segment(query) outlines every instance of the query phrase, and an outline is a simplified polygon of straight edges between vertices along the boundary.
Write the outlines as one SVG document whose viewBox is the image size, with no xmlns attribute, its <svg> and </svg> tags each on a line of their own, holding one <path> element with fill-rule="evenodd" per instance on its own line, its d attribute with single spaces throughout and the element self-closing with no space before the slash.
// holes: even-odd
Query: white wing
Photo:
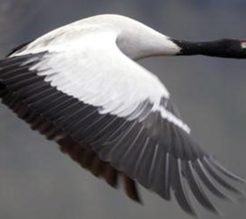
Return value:
<svg viewBox="0 0 246 219">
<path fill-rule="evenodd" d="M 216 211 L 203 189 L 200 180 L 204 183 L 211 192 L 221 198 L 229 199 L 213 181 L 217 181 L 222 186 L 233 193 L 240 194 L 240 192 L 221 177 L 218 172 L 237 180 L 241 179 L 225 170 L 199 148 L 189 136 L 189 129 L 175 112 L 169 99 L 169 93 L 157 78 L 145 69 L 124 55 L 117 47 L 116 34 L 109 32 L 104 32 L 73 39 L 67 39 L 65 44 L 56 39 L 42 46 L 45 42 L 40 41 L 32 43 L 23 50 L 0 62 L 0 81 L 3 101 L 23 118 L 51 138 L 62 140 L 69 137 L 81 148 L 87 150 L 92 150 L 99 158 L 136 181 L 149 188 L 168 200 L 170 199 L 170 189 L 172 189 L 181 207 L 188 213 L 195 214 L 192 205 L 186 192 L 187 188 L 184 180 L 186 179 L 192 191 L 197 199 L 203 206 L 212 211 Z M 79 162 L 78 154 L 74 159 Z"/>
<path fill-rule="evenodd" d="M 109 32 L 92 33 L 64 45 L 56 44 L 49 47 L 49 53 L 43 56 L 42 60 L 31 68 L 31 70 L 37 70 L 39 76 L 46 76 L 45 81 L 49 82 L 53 87 L 86 103 L 100 108 L 99 112 L 103 114 L 108 113 L 122 117 L 131 117 L 131 115 L 142 102 L 149 100 L 153 106 L 152 111 L 161 111 L 163 117 L 174 123 L 189 132 L 189 128 L 180 120 L 159 105 L 163 97 L 168 101 L 169 93 L 162 83 L 160 82 L 158 78 L 136 63 L 124 55 L 118 48 L 116 44 L 116 34 Z M 32 48 L 17 54 L 22 55 L 38 51 Z"/>
</svg>

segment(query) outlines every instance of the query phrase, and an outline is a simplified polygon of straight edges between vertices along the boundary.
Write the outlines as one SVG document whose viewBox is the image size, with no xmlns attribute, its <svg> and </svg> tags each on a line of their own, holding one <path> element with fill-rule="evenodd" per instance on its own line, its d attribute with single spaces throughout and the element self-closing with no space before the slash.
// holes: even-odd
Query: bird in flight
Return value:
<svg viewBox="0 0 246 219">
<path fill-rule="evenodd" d="M 224 39 L 207 42 L 191 42 L 172 39 L 135 20 L 119 15 L 112 15 L 108 14 L 86 18 L 56 29 L 34 40 L 15 49 L 4 59 L 0 60 L 0 94 L 2 101 L 21 118 L 30 124 L 31 128 L 38 131 L 49 139 L 57 142 L 62 152 L 66 153 L 83 167 L 96 176 L 102 178 L 113 187 L 117 187 L 119 179 L 123 182 L 126 195 L 137 202 L 141 202 L 138 190 L 138 183 L 156 193 L 166 200 L 170 200 L 173 193 L 181 208 L 189 214 L 196 215 L 191 199 L 190 192 L 202 206 L 214 213 L 218 212 L 212 201 L 209 192 L 222 199 L 230 200 L 232 194 L 239 196 L 244 195 L 233 183 L 246 181 L 226 169 L 212 156 L 207 153 L 191 138 L 189 126 L 184 122 L 172 102 L 169 91 L 155 75 L 137 63 L 138 60 L 149 57 L 160 56 L 202 55 L 229 58 L 246 59 L 246 53 L 245 40 Z"/>
</svg>

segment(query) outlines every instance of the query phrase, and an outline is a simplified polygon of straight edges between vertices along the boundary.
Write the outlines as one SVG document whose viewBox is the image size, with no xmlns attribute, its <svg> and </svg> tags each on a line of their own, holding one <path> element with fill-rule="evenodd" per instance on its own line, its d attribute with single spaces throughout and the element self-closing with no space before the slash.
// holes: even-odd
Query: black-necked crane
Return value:
<svg viewBox="0 0 246 219">
<path fill-rule="evenodd" d="M 136 187 L 138 183 L 153 191 L 165 199 L 170 200 L 172 191 L 183 211 L 195 215 L 188 189 L 201 205 L 212 212 L 217 212 L 206 190 L 223 199 L 231 199 L 224 189 L 235 195 L 243 195 L 241 191 L 234 186 L 230 180 L 245 182 L 245 180 L 228 171 L 213 158 L 197 145 L 190 135 L 190 129 L 172 104 L 168 90 L 156 76 L 136 62 L 140 59 L 154 56 L 203 55 L 230 58 L 246 58 L 246 41 L 227 39 L 208 42 L 191 42 L 176 40 L 162 34 L 133 19 L 118 15 L 99 15 L 80 20 L 52 31 L 27 44 L 20 46 L 0 62 L 0 88 L 2 101 L 20 117 L 49 139 L 56 141 L 60 146 L 62 151 L 68 154 L 83 167 L 87 169 L 97 176 L 105 179 L 110 186 L 117 187 L 118 177 L 124 181 L 126 195 L 136 201 L 141 201 Z"/>
</svg>

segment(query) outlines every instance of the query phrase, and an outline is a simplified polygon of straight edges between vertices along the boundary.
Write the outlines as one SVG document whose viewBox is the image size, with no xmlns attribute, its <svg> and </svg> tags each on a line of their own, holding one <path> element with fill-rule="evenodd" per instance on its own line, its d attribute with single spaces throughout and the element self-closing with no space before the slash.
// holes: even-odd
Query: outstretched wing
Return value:
<svg viewBox="0 0 246 219">
<path fill-rule="evenodd" d="M 54 43 L 49 47 L 38 47 L 35 42 L 19 53 L 15 53 L 10 57 L 0 62 L 0 81 L 1 95 L 4 103 L 15 111 L 35 128 L 48 137 L 57 141 L 65 152 L 92 172 L 101 168 L 100 165 L 108 165 L 109 175 L 99 173 L 112 185 L 116 185 L 115 181 L 119 173 L 125 175 L 126 186 L 129 196 L 138 201 L 138 196 L 134 181 L 155 192 L 165 199 L 169 201 L 171 189 L 182 209 L 191 214 L 195 214 L 192 204 L 187 193 L 189 186 L 196 199 L 207 209 L 217 212 L 203 188 L 204 184 L 214 195 L 224 199 L 230 199 L 220 187 L 228 190 L 238 195 L 240 191 L 226 181 L 225 176 L 238 181 L 244 181 L 228 171 L 221 166 L 210 156 L 205 153 L 192 139 L 189 134 L 190 130 L 173 108 L 168 92 L 158 79 L 145 69 L 124 55 L 117 47 L 116 38 L 113 34 L 104 33 L 80 40 L 72 40 L 68 44 Z M 100 38 L 104 39 L 102 44 Z"/>
</svg>

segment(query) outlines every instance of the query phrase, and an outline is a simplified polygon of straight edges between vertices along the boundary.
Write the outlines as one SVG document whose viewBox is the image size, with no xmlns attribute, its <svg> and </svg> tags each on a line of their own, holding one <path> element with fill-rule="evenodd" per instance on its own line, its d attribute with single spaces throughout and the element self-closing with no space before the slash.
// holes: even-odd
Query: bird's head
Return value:
<svg viewBox="0 0 246 219">
<path fill-rule="evenodd" d="M 187 41 L 173 40 L 179 47 L 180 45 L 181 51 L 177 54 L 180 55 L 202 55 L 218 57 L 226 58 L 245 59 L 246 59 L 246 40 L 228 39 L 222 39 L 218 40 L 205 42 L 191 42 Z"/>
<path fill-rule="evenodd" d="M 218 56 L 226 58 L 231 58 L 246 59 L 246 40 L 228 39 L 217 40 L 217 46 L 214 46 L 214 49 L 217 49 Z M 216 40 L 215 43 L 216 45 Z M 216 52 L 215 53 L 216 55 Z"/>
</svg>

